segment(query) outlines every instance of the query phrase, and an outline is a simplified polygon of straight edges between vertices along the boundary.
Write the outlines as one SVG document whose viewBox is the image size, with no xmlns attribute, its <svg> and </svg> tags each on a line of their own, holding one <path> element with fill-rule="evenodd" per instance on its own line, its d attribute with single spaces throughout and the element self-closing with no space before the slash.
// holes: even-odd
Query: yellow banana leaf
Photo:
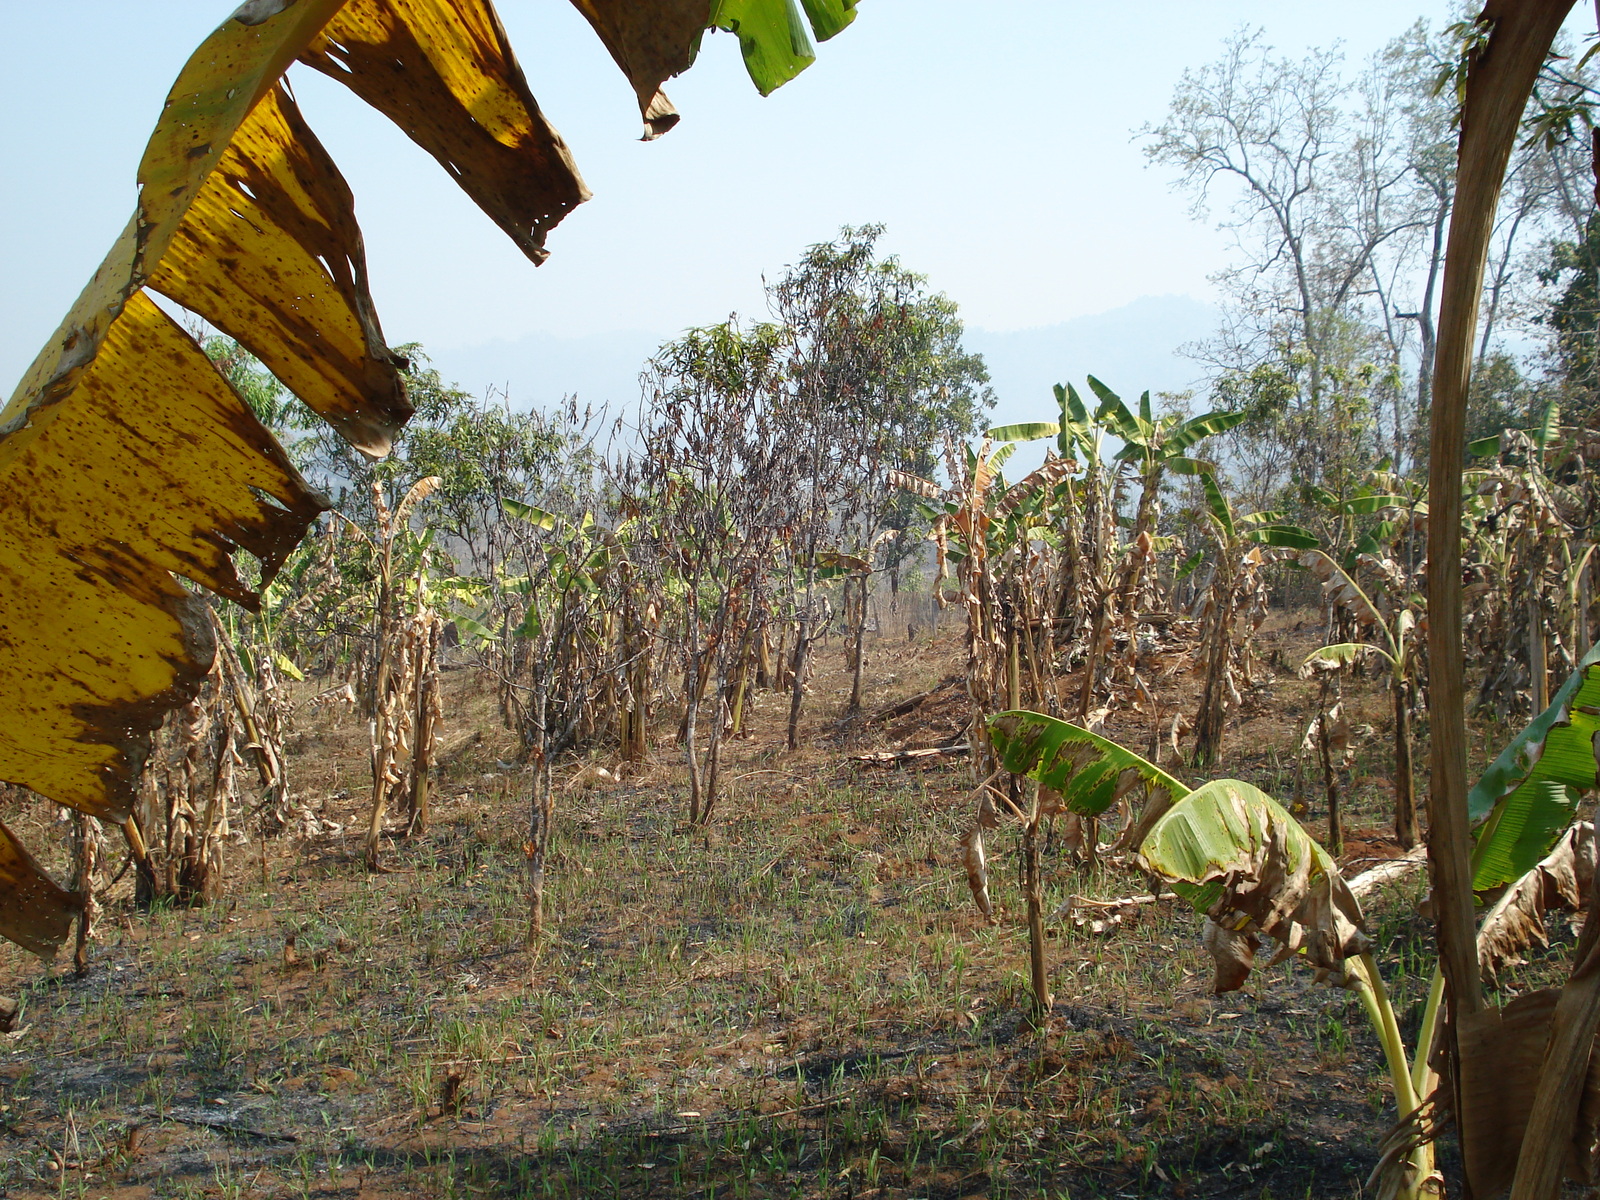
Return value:
<svg viewBox="0 0 1600 1200">
<path fill-rule="evenodd" d="M 549 228 L 587 195 L 562 142 L 539 114 L 490 6 L 471 0 L 261 0 L 244 6 L 200 47 L 179 76 L 141 162 L 139 210 L 0 416 L 0 479 L 10 524 L 0 551 L 0 685 L 13 700 L 0 724 L 0 777 L 110 821 L 128 813 L 152 729 L 202 684 L 215 650 L 203 602 L 175 576 L 254 608 L 258 599 L 233 568 L 234 551 L 249 551 L 268 580 L 326 502 L 309 490 L 277 444 L 192 340 L 142 289 L 158 290 L 239 340 L 360 450 L 381 455 L 411 410 L 398 372 L 403 363 L 387 349 L 367 291 L 364 253 L 349 190 L 278 80 L 296 57 L 320 59 L 430 151 L 536 261 Z M 0 935 L 43 953 L 64 937 L 78 902 L 51 882 L 7 833 L 0 841 Z"/>
<path fill-rule="evenodd" d="M 536 264 L 545 260 L 544 235 L 589 195 L 564 142 L 544 118 L 528 88 L 493 6 L 484 0 L 347 0 L 302 55 L 300 60 L 340 82 L 395 123 L 444 166 L 448 173 Z M 636 6 L 653 21 L 658 5 Z"/>
<path fill-rule="evenodd" d="M 50 957 L 70 932 L 72 920 L 79 910 L 79 897 L 56 886 L 4 824 L 0 824 L 0 926 L 8 939 L 35 953 Z"/>
<path fill-rule="evenodd" d="M 141 159 L 136 213 L 0 414 L 0 491 L 9 525 L 0 549 L 0 778 L 96 816 L 121 822 L 130 809 L 153 728 L 201 687 L 216 651 L 206 602 L 180 579 L 255 609 L 260 601 L 233 566 L 237 550 L 256 557 L 264 587 L 327 502 L 311 491 L 268 431 L 177 322 L 145 293 L 158 292 L 238 340 L 359 451 L 382 456 L 411 411 L 400 373 L 405 364 L 387 348 L 368 291 L 364 250 L 349 188 L 279 80 L 296 59 L 338 80 L 388 117 L 424 148 L 536 264 L 545 258 L 545 235 L 588 194 L 563 141 L 539 111 L 489 0 L 247 0 L 187 61 Z M 576 0 L 634 86 L 653 136 L 678 119 L 658 86 L 691 63 L 711 16 L 709 1 Z M 56 885 L 0 824 L 0 935 L 46 955 L 65 937 L 80 901 Z"/>
</svg>

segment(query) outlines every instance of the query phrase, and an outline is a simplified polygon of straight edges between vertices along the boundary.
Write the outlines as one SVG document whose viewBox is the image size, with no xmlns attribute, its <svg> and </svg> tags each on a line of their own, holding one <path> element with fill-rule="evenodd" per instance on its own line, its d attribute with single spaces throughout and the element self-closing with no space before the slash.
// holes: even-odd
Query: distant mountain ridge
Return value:
<svg viewBox="0 0 1600 1200">
<path fill-rule="evenodd" d="M 1188 296 L 1145 296 L 1118 308 L 1035 329 L 999 332 L 969 328 L 965 341 L 968 348 L 983 355 L 990 371 L 997 401 L 992 420 L 996 424 L 1049 419 L 1054 412 L 1053 384 L 1071 382 L 1082 392 L 1090 374 L 1130 401 L 1146 390 L 1176 392 L 1192 388 L 1202 374 L 1199 364 L 1178 354 L 1180 347 L 1214 335 L 1220 316 L 1214 306 Z"/>
<path fill-rule="evenodd" d="M 1182 391 L 1201 375 L 1197 364 L 1178 355 L 1178 347 L 1211 336 L 1218 324 L 1215 307 L 1186 295 L 1144 296 L 1116 309 L 1034 329 L 998 332 L 969 327 L 965 344 L 986 358 L 997 399 L 994 423 L 1048 418 L 1053 410 L 1052 385 L 1070 381 L 1081 387 L 1091 373 L 1129 400 L 1143 391 Z M 626 330 L 569 338 L 540 334 L 470 346 L 434 350 L 424 347 L 444 379 L 480 396 L 488 389 L 507 394 L 514 408 L 551 409 L 572 394 L 582 403 L 620 415 L 635 412 L 640 398 L 639 376 L 645 362 L 672 333 Z"/>
</svg>

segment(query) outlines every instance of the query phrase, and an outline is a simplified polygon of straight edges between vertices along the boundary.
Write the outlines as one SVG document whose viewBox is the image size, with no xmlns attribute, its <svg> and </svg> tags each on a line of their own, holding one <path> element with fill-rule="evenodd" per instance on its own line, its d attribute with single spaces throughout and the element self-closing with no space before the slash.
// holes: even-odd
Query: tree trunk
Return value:
<svg viewBox="0 0 1600 1200">
<path fill-rule="evenodd" d="M 810 644 L 810 618 L 808 610 L 800 616 L 795 633 L 795 642 L 791 664 L 790 693 L 790 706 L 787 723 L 787 745 L 790 750 L 798 749 L 798 730 L 804 698 L 804 681 L 807 667 Z M 809 598 L 806 606 L 809 611 Z"/>
<path fill-rule="evenodd" d="M 862 681 L 864 662 L 864 638 L 867 619 L 869 577 L 863 575 L 858 584 L 859 589 L 853 624 L 852 639 L 852 688 L 846 712 L 854 713 L 860 710 L 862 702 Z"/>
<path fill-rule="evenodd" d="M 701 673 L 697 654 L 693 656 L 686 672 L 686 695 L 684 725 L 684 747 L 690 793 L 689 800 L 689 820 L 691 825 L 698 824 L 701 818 L 702 798 L 697 741 Z"/>
<path fill-rule="evenodd" d="M 1038 801 L 1036 796 L 1032 817 L 1023 828 L 1026 901 L 1030 958 L 1031 999 L 1029 1018 L 1032 1027 L 1040 1031 L 1047 1030 L 1052 1001 L 1048 986 L 1042 913 L 1043 901 L 1038 828 L 1039 824 Z"/>
<path fill-rule="evenodd" d="M 1224 549 L 1211 585 L 1214 591 L 1207 639 L 1202 643 L 1206 647 L 1207 659 L 1200 707 L 1195 724 L 1196 741 L 1193 762 L 1198 766 L 1208 766 L 1219 760 L 1222 752 L 1226 721 L 1226 700 L 1232 647 L 1231 640 L 1233 589 L 1231 573 L 1225 569 L 1228 551 Z"/>
<path fill-rule="evenodd" d="M 549 766 L 542 749 L 537 754 L 530 799 L 528 859 L 529 919 L 527 946 L 532 949 L 543 935 L 545 919 L 544 902 L 544 879 L 553 813 L 553 800 Z"/>
</svg>

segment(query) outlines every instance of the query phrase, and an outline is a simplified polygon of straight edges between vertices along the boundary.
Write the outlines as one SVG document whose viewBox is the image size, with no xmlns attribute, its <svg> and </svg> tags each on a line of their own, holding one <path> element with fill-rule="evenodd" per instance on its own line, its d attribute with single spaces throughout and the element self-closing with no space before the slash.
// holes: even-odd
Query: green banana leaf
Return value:
<svg viewBox="0 0 1600 1200">
<path fill-rule="evenodd" d="M 1559 440 L 1560 428 L 1560 410 L 1558 401 L 1552 400 L 1547 406 L 1539 426 L 1533 433 L 1533 441 L 1542 450 Z"/>
<path fill-rule="evenodd" d="M 1281 548 L 1300 549 L 1316 548 L 1320 543 L 1318 537 L 1301 527 L 1288 524 L 1268 524 L 1246 529 L 1244 533 L 1246 540 L 1263 545 Z"/>
<path fill-rule="evenodd" d="M 533 505 L 509 499 L 502 499 L 502 505 L 509 515 L 525 521 L 537 528 L 549 531 L 555 529 L 557 520 L 555 515 Z"/>
<path fill-rule="evenodd" d="M 1146 797 L 1164 808 L 1190 792 L 1188 787 L 1162 769 L 1116 743 L 1063 720 L 1027 710 L 1012 710 L 993 717 L 989 723 L 991 740 L 1003 766 L 1011 773 L 1028 776 L 1059 793 L 1068 810 L 1086 816 L 1099 816 L 1118 799 L 1141 787 Z"/>
<path fill-rule="evenodd" d="M 1388 508 L 1410 509 L 1413 500 L 1404 496 L 1389 494 L 1374 494 L 1350 498 L 1337 504 L 1337 511 L 1347 515 L 1371 515 Z"/>
<path fill-rule="evenodd" d="M 1212 919 L 1206 942 L 1218 962 L 1217 991 L 1240 987 L 1253 961 L 1257 932 L 1279 942 L 1279 958 L 1299 952 L 1321 970 L 1342 971 L 1345 958 L 1368 948 L 1360 908 L 1330 856 L 1280 804 L 1247 782 L 1226 779 L 1213 781 L 1188 794 L 1156 822 L 1141 843 L 1139 853 L 1143 866 L 1168 880 L 1174 891 Z M 1232 943 L 1244 953 L 1219 952 L 1217 943 Z"/>
<path fill-rule="evenodd" d="M 1347 572 L 1354 570 L 1361 554 L 1381 555 L 1386 547 L 1393 542 L 1398 526 L 1398 522 L 1387 520 L 1376 523 L 1373 528 L 1356 541 L 1344 565 Z"/>
<path fill-rule="evenodd" d="M 484 643 L 492 643 L 497 640 L 497 635 L 479 621 L 466 616 L 457 616 L 453 618 L 459 632 Z"/>
<path fill-rule="evenodd" d="M 1517 880 L 1539 862 L 1574 818 L 1581 793 L 1597 786 L 1597 753 L 1594 739 L 1600 735 L 1600 649 L 1597 645 L 1557 693 L 1551 705 L 1510 742 L 1468 794 L 1469 820 L 1482 823 L 1473 857 L 1474 888 L 1481 891 Z"/>
<path fill-rule="evenodd" d="M 1236 530 L 1231 508 L 1218 482 L 1213 474 L 1206 474 L 1201 477 L 1206 501 L 1211 513 L 1223 530 L 1229 543 L 1236 537 Z"/>
<path fill-rule="evenodd" d="M 1172 884 L 1176 892 L 1204 911 L 1223 894 L 1221 876 L 1238 868 L 1242 855 L 1267 844 L 1275 824 L 1282 835 L 1289 868 L 1296 871 L 1309 857 L 1313 872 L 1337 871 L 1330 856 L 1279 803 L 1249 783 L 1226 779 L 1214 781 L 1186 794 L 1148 833 L 1139 852 L 1149 866 Z"/>
<path fill-rule="evenodd" d="M 1089 385 L 1101 402 L 1094 419 L 1104 422 L 1109 418 L 1114 432 L 1126 441 L 1132 443 L 1142 443 L 1153 430 L 1145 426 L 1127 407 L 1120 397 L 1094 376 L 1090 375 L 1087 379 Z"/>
<path fill-rule="evenodd" d="M 856 9 L 857 0 L 801 0 L 814 35 L 818 41 L 827 41 L 852 23 L 857 14 Z"/>
<path fill-rule="evenodd" d="M 1023 422 L 1009 425 L 995 427 L 986 431 L 984 436 L 996 442 L 1004 443 L 1032 441 L 1057 436 L 1062 428 L 1058 422 Z"/>
<path fill-rule="evenodd" d="M 737 35 L 747 71 L 761 95 L 768 95 L 803 71 L 816 57 L 807 29 L 807 15 L 820 38 L 832 37 L 853 17 L 853 6 L 826 0 L 807 0 L 804 13 L 796 0 L 717 0 L 710 24 Z"/>
<path fill-rule="evenodd" d="M 1225 431 L 1241 423 L 1249 414 L 1245 411 L 1212 411 L 1185 421 L 1162 441 L 1161 449 L 1164 455 L 1170 456 L 1180 454 L 1201 440 Z"/>
</svg>

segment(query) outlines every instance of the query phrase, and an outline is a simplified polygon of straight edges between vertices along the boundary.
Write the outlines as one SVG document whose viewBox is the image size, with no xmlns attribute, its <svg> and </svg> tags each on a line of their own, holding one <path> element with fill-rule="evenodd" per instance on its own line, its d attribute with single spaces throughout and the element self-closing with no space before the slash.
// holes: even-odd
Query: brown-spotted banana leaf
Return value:
<svg viewBox="0 0 1600 1200">
<path fill-rule="evenodd" d="M 589 21 L 635 90 L 646 128 L 646 139 L 657 138 L 680 120 L 677 110 L 660 90 L 663 82 L 687 69 L 695 60 L 704 30 L 711 24 L 713 0 L 661 0 L 645 7 L 634 0 L 573 0 L 574 5 Z"/>
<path fill-rule="evenodd" d="M 0 823 L 0 928 L 8 939 L 37 954 L 51 957 L 70 931 L 72 920 L 80 908 L 80 897 L 57 886 L 39 866 L 5 825 Z"/>
<path fill-rule="evenodd" d="M 1183 796 L 1151 829 L 1139 848 L 1142 866 L 1169 881 L 1174 890 L 1209 918 L 1204 942 L 1216 961 L 1215 990 L 1220 993 L 1241 987 L 1264 937 L 1279 943 L 1273 963 L 1299 952 L 1318 969 L 1343 979 L 1345 958 L 1368 950 L 1361 909 L 1328 854 L 1279 804 L 1250 784 L 1235 780 L 1217 780 Z"/>
<path fill-rule="evenodd" d="M 402 129 L 445 168 L 452 178 L 536 264 L 548 257 L 544 244 L 547 232 L 589 195 L 564 141 L 544 117 L 532 95 L 493 6 L 485 0 L 347 0 L 301 56 L 302 61 L 342 83 Z M 649 7 L 649 12 L 671 12 L 672 4 Z"/>
<path fill-rule="evenodd" d="M 1002 766 L 1012 773 L 1029 776 L 1060 795 L 1063 808 L 1082 816 L 1099 816 L 1120 799 L 1131 796 L 1136 802 L 1136 826 L 1126 844 L 1136 847 L 1148 828 L 1190 791 L 1189 787 L 1149 761 L 1113 742 L 1066 721 L 1028 710 L 1013 710 L 996 715 L 989 723 L 991 739 Z"/>
<path fill-rule="evenodd" d="M 581 184 L 527 94 L 492 12 L 481 0 L 251 0 L 204 42 L 181 71 L 140 163 L 137 213 L 0 415 L 0 487 L 8 505 L 9 533 L 0 552 L 0 685 L 12 699 L 0 728 L 0 777 L 97 816 L 119 821 L 129 810 L 151 730 L 202 683 L 215 652 L 205 605 L 174 576 L 252 607 L 258 600 L 233 567 L 238 549 L 257 557 L 266 583 L 326 502 L 309 490 L 272 437 L 184 331 L 142 291 L 158 289 L 241 341 L 356 446 L 379 455 L 411 410 L 367 295 L 364 255 L 348 189 L 278 80 L 335 19 L 357 85 L 358 49 L 404 47 L 408 68 L 367 93 L 430 150 L 447 152 L 455 175 L 530 252 L 563 209 L 551 196 L 581 199 Z M 58 942 L 77 907 L 24 854 L 7 857 L 0 882 L 0 935 L 40 951 Z M 541 171 L 556 182 L 541 189 L 528 184 Z"/>
<path fill-rule="evenodd" d="M 1468 794 L 1469 819 L 1480 824 L 1472 861 L 1474 890 L 1482 891 L 1520 879 L 1544 857 L 1575 817 L 1580 794 L 1597 786 L 1596 736 L 1600 736 L 1600 650 L 1598 646 L 1560 688 L 1550 706 L 1517 735 L 1491 764 Z"/>
</svg>

